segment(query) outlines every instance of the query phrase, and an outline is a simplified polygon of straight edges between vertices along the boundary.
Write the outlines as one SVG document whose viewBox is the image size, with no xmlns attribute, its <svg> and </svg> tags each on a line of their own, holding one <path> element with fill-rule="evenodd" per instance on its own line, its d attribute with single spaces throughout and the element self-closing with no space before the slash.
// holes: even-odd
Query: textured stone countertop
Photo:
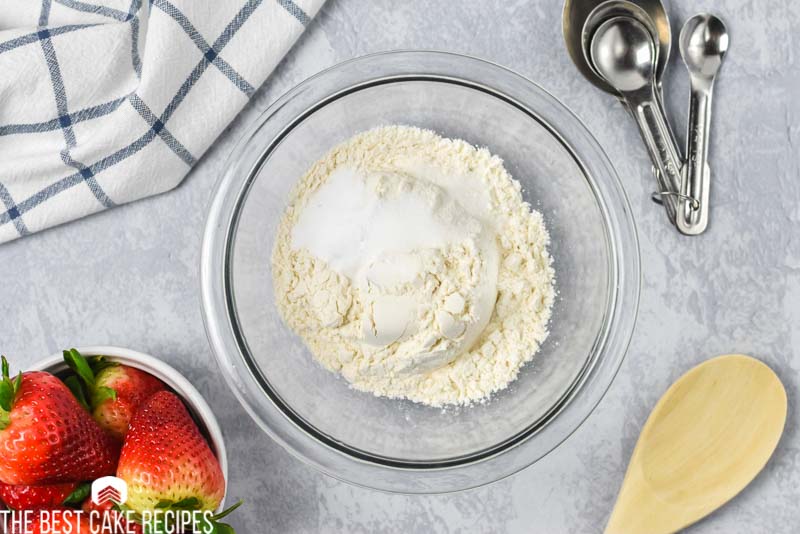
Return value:
<svg viewBox="0 0 800 534">
<path fill-rule="evenodd" d="M 204 394 L 220 418 L 230 454 L 230 495 L 246 497 L 247 503 L 231 520 L 240 533 L 273 532 L 531 532 L 547 534 L 601 532 L 641 427 L 656 400 L 673 380 L 694 364 L 719 353 L 746 352 L 767 361 L 783 379 L 789 394 L 789 418 L 784 436 L 764 472 L 727 506 L 687 531 L 694 533 L 791 533 L 800 526 L 800 441 L 796 414 L 800 376 L 800 50 L 800 5 L 786 0 L 674 0 L 669 4 L 674 26 L 695 12 L 712 9 L 726 20 L 732 36 L 731 48 L 716 88 L 711 162 L 714 173 L 712 224 L 704 236 L 686 239 L 667 226 L 662 211 L 648 200 L 653 183 L 648 159 L 634 126 L 619 104 L 584 81 L 570 63 L 561 39 L 561 0 L 378 1 L 331 0 L 245 111 L 220 138 L 177 190 L 0 246 L 0 338 L 3 352 L 22 365 L 69 346 L 112 343 L 157 355 L 181 370 Z M 553 453 L 523 472 L 489 487 L 445 496 L 395 496 L 348 486 L 304 466 L 265 436 L 246 415 L 219 375 L 202 326 L 198 290 L 198 257 L 209 195 L 231 148 L 247 126 L 278 96 L 314 72 L 354 56 L 397 48 L 433 48 L 465 53 L 503 64 L 536 81 L 559 98 L 583 120 L 610 156 L 630 197 L 640 237 L 643 276 L 640 314 L 630 350 L 608 394 L 584 425 Z M 682 139 L 689 88 L 685 70 L 674 52 L 667 85 L 669 110 Z"/>
</svg>

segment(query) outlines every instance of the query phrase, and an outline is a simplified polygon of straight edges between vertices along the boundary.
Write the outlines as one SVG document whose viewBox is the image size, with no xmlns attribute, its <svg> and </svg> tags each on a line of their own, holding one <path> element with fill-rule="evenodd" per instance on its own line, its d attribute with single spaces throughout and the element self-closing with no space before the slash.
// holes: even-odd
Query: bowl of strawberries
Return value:
<svg viewBox="0 0 800 534">
<path fill-rule="evenodd" d="M 11 532 L 53 532 L 52 521 L 60 521 L 62 531 L 121 534 L 134 532 L 234 532 L 229 526 L 218 521 L 238 505 L 222 513 L 227 487 L 227 459 L 222 433 L 213 412 L 195 387 L 172 367 L 151 356 L 131 350 L 107 346 L 73 348 L 40 361 L 28 371 L 12 373 L 4 356 L 0 381 L 0 500 L 10 512 L 25 512 L 26 528 L 6 529 Z M 193 517 L 194 523 L 173 524 L 181 514 Z"/>
</svg>

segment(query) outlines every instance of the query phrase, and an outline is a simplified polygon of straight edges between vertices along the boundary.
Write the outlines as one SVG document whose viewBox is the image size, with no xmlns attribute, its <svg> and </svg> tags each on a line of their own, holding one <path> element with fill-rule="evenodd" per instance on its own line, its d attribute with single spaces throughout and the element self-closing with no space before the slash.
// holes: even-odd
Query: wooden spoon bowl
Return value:
<svg viewBox="0 0 800 534">
<path fill-rule="evenodd" d="M 787 411 L 787 396 L 781 381 L 767 365 L 751 357 L 742 355 L 727 355 L 714 358 L 695 367 L 678 379 L 661 398 L 645 424 L 633 453 L 620 493 L 606 529 L 606 534 L 668 534 L 690 525 L 714 511 L 736 495 L 760 472 L 774 451 L 784 428 Z"/>
</svg>

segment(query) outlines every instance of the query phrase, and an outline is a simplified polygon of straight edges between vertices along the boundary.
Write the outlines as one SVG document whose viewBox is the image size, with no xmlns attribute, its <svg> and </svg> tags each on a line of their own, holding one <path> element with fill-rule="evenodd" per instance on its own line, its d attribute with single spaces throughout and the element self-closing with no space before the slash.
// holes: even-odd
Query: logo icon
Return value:
<svg viewBox="0 0 800 534">
<path fill-rule="evenodd" d="M 91 498 L 93 503 L 99 506 L 108 502 L 112 502 L 118 504 L 124 504 L 128 496 L 128 491 L 126 482 L 119 478 L 112 476 L 107 476 L 97 479 L 92 483 L 91 492 Z"/>
</svg>

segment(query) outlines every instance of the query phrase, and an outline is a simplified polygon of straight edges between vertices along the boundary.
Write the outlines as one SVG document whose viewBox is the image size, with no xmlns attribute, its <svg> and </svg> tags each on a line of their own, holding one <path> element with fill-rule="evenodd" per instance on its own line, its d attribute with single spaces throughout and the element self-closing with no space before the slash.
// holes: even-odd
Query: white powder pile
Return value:
<svg viewBox="0 0 800 534">
<path fill-rule="evenodd" d="M 355 388 L 382 396 L 406 398 L 429 405 L 464 404 L 485 398 L 508 385 L 546 337 L 553 299 L 553 271 L 547 249 L 549 238 L 541 216 L 522 200 L 519 183 L 511 178 L 499 158 L 459 140 L 445 139 L 428 130 L 392 125 L 364 132 L 336 147 L 312 167 L 296 186 L 278 230 L 272 257 L 273 281 L 278 308 L 288 326 L 300 335 L 316 359 L 329 369 L 342 374 Z"/>
</svg>

